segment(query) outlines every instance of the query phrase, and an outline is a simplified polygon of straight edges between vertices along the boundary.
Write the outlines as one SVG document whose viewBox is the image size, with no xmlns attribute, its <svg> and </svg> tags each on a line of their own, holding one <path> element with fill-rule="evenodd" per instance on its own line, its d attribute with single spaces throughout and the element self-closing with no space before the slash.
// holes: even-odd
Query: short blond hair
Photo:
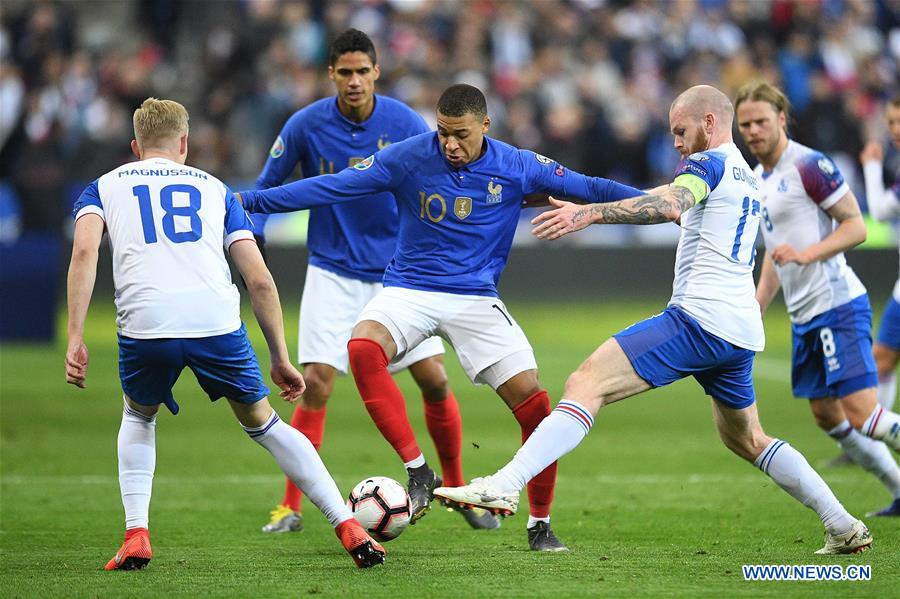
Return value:
<svg viewBox="0 0 900 599">
<path fill-rule="evenodd" d="M 180 103 L 170 100 L 162 100 L 151 97 L 146 99 L 134 113 L 133 120 L 135 139 L 141 148 L 159 146 L 172 139 L 188 133 L 188 124 L 189 116 L 187 110 Z"/>
</svg>

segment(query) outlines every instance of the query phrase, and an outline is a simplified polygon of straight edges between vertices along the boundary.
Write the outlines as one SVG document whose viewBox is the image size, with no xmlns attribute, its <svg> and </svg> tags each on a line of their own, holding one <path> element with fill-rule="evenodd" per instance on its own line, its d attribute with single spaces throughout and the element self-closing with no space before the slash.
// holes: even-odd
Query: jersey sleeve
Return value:
<svg viewBox="0 0 900 599">
<path fill-rule="evenodd" d="M 286 185 L 263 190 L 254 190 L 240 192 L 244 208 L 250 212 L 267 214 L 288 212 L 341 203 L 370 197 L 379 193 L 392 190 L 406 174 L 401 157 L 401 143 L 391 145 L 358 163 L 335 174 L 322 175 L 295 181 Z"/>
<path fill-rule="evenodd" d="M 223 244 L 227 248 L 236 241 L 242 239 L 253 239 L 253 223 L 246 212 L 236 198 L 233 192 L 226 185 L 225 190 L 225 214 L 224 233 L 225 235 Z"/>
<path fill-rule="evenodd" d="M 699 152 L 690 155 L 681 162 L 676 170 L 673 184 L 686 188 L 690 191 L 698 203 L 704 201 L 712 190 L 720 183 L 724 174 L 724 158 L 713 152 Z"/>
<path fill-rule="evenodd" d="M 843 176 L 834 162 L 827 156 L 819 152 L 811 152 L 800 160 L 796 164 L 804 189 L 809 197 L 823 210 L 827 210 L 835 204 L 849 191 L 849 187 L 846 183 Z"/>
<path fill-rule="evenodd" d="M 98 180 L 94 180 L 84 190 L 74 204 L 72 212 L 73 219 L 76 220 L 86 214 L 97 214 L 105 220 L 104 212 L 99 192 L 98 184 Z"/>
<path fill-rule="evenodd" d="M 524 180 L 523 191 L 525 195 L 533 193 L 544 192 L 562 197 L 572 197 L 594 203 L 605 203 L 643 195 L 643 191 L 605 178 L 587 176 L 564 167 L 560 164 L 542 155 L 526 150 L 520 150 L 520 158 L 523 168 Z"/>
</svg>

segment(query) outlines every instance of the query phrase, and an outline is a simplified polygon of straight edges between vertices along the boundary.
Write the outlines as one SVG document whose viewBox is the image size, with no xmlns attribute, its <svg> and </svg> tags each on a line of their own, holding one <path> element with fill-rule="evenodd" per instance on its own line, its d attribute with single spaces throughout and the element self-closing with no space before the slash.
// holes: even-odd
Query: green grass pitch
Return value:
<svg viewBox="0 0 900 599">
<path fill-rule="evenodd" d="M 603 409 L 588 440 L 561 461 L 553 517 L 554 528 L 571 549 L 569 554 L 537 554 L 527 551 L 524 514 L 508 519 L 498 531 L 471 531 L 459 516 L 435 507 L 423 520 L 389 545 L 386 566 L 358 572 L 319 512 L 305 502 L 305 532 L 271 536 L 258 532 L 282 492 L 282 477 L 267 453 L 245 437 L 226 405 L 210 405 L 188 371 L 175 388 L 183 413 L 159 417 L 157 436 L 158 458 L 151 513 L 154 559 L 144 572 L 98 571 L 120 545 L 123 519 L 116 478 L 116 437 L 121 411 L 112 307 L 99 299 L 89 320 L 90 373 L 86 391 L 63 384 L 63 340 L 52 346 L 4 345 L 0 350 L 0 590 L 2 597 L 232 596 L 411 597 L 566 597 L 895 596 L 900 580 L 900 521 L 867 520 L 875 538 L 874 550 L 853 557 L 814 557 L 822 541 L 822 528 L 814 513 L 795 502 L 755 468 L 731 455 L 720 443 L 712 424 L 709 401 L 690 379 Z M 568 373 L 610 334 L 661 309 L 661 302 L 591 303 L 554 306 L 513 301 L 508 305 L 534 344 L 543 381 L 556 402 Z M 768 433 L 788 440 L 815 465 L 836 454 L 836 445 L 815 428 L 806 403 L 789 398 L 789 323 L 778 306 L 767 316 L 768 350 L 758 358 L 756 372 L 762 421 Z M 402 466 L 367 416 L 350 377 L 342 377 L 331 399 L 322 456 L 344 493 L 365 476 L 384 475 L 404 481 Z M 464 419 L 464 464 L 467 477 L 490 473 L 509 458 L 518 446 L 518 426 L 489 388 L 471 386 L 451 353 L 447 363 Z M 871 582 L 746 582 L 742 575 L 742 564 L 870 564 Z M 819 469 L 846 506 L 857 516 L 890 503 L 889 495 L 873 477 L 856 468 Z M 432 465 L 438 464 L 410 377 L 399 377 L 420 443 Z M 285 309 L 290 349 L 296 346 L 296 306 Z M 248 312 L 245 316 L 257 348 L 265 348 Z M 291 406 L 272 400 L 283 418 L 290 419 Z"/>
</svg>

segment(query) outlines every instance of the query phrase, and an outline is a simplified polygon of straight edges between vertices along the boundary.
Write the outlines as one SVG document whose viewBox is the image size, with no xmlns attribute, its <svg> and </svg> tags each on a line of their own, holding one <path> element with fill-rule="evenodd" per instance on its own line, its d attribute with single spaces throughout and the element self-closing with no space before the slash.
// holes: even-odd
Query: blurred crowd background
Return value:
<svg viewBox="0 0 900 599">
<path fill-rule="evenodd" d="M 783 86 L 793 104 L 792 137 L 830 154 L 858 186 L 857 154 L 866 139 L 887 137 L 882 107 L 897 90 L 900 59 L 900 0 L 306 0 L 81 0 L 77 1 L 5 0 L 0 5 L 0 223 L 0 238 L 8 240 L 22 230 L 65 231 L 72 201 L 88 181 L 130 159 L 131 113 L 150 95 L 182 101 L 191 113 L 191 164 L 210 171 L 236 188 L 251 186 L 281 125 L 293 111 L 334 91 L 327 77 L 327 50 L 332 37 L 349 26 L 366 31 L 376 43 L 382 74 L 376 90 L 410 104 L 433 125 L 435 100 L 447 85 L 461 81 L 479 86 L 488 97 L 493 136 L 550 156 L 573 169 L 646 187 L 669 179 L 677 161 L 668 131 L 667 111 L 674 94 L 695 83 L 712 83 L 731 95 L 743 83 L 759 76 Z"/>
</svg>

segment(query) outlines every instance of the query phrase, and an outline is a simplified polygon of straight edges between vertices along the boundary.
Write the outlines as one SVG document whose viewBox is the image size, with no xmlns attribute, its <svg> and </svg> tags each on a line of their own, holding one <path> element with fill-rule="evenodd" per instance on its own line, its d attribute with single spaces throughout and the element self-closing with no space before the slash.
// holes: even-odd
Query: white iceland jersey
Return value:
<svg viewBox="0 0 900 599">
<path fill-rule="evenodd" d="M 241 326 L 238 291 L 232 282 L 223 248 L 240 239 L 253 239 L 251 222 L 231 191 L 216 178 L 198 169 L 161 158 L 153 158 L 124 165 L 104 175 L 89 185 L 77 201 L 73 212 L 75 219 L 92 212 L 104 218 L 112 249 L 118 331 L 124 336 L 139 339 L 158 338 L 199 338 L 234 332 Z"/>
<path fill-rule="evenodd" d="M 782 244 L 790 244 L 798 250 L 802 250 L 822 240 L 833 232 L 835 223 L 827 211 L 849 192 L 849 188 L 834 162 L 823 154 L 790 140 L 784 152 L 772 171 L 767 174 L 759 164 L 755 171 L 760 181 L 760 197 L 762 204 L 763 232 L 766 248 L 770 252 Z M 842 252 L 826 260 L 805 265 L 793 264 L 775 265 L 775 269 L 781 283 L 786 305 L 792 322 L 802 324 L 823 313 L 846 303 L 867 291 L 847 262 Z"/>
<path fill-rule="evenodd" d="M 740 347 L 756 351 L 764 349 L 765 339 L 759 305 L 756 301 L 753 268 L 760 213 L 756 180 L 735 144 L 729 143 L 707 151 L 693 154 L 684 160 L 677 171 L 679 175 L 693 175 L 703 180 L 709 192 L 707 197 L 681 216 L 682 231 L 676 254 L 675 277 L 670 305 L 678 306 L 692 317 L 708 332 Z"/>
</svg>

